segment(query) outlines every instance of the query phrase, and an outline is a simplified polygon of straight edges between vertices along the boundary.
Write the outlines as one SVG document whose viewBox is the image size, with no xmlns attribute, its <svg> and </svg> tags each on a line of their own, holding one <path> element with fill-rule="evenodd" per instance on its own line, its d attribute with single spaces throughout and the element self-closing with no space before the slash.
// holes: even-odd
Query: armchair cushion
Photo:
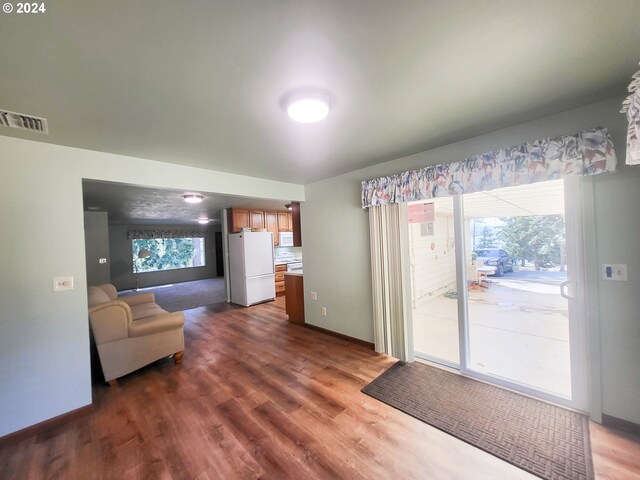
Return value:
<svg viewBox="0 0 640 480">
<path fill-rule="evenodd" d="M 103 303 L 94 307 L 89 310 L 90 322 L 94 337 L 97 345 L 127 338 L 128 336 L 128 327 L 132 320 L 131 311 L 128 305 L 123 302 L 115 300 Z"/>
<path fill-rule="evenodd" d="M 155 303 L 155 296 L 153 292 L 147 292 L 143 293 L 137 293 L 125 296 L 119 299 L 131 306 L 145 304 Z"/>
<path fill-rule="evenodd" d="M 111 300 L 115 300 L 118 299 L 117 291 L 115 287 L 113 285 L 109 284 L 102 284 L 97 287 L 101 289 L 110 297 Z"/>
<path fill-rule="evenodd" d="M 182 312 L 175 312 L 177 313 L 163 314 L 144 318 L 134 321 L 129 325 L 128 332 L 130 337 L 139 337 L 161 332 L 168 330 L 182 328 L 184 324 L 184 316 Z"/>
<path fill-rule="evenodd" d="M 145 304 L 135 305 L 130 307 L 132 312 L 132 319 L 135 320 L 141 319 L 147 317 L 160 315 L 168 313 L 160 307 L 154 303 L 149 304 Z"/>
<path fill-rule="evenodd" d="M 88 304 L 89 308 L 108 302 L 112 300 L 106 292 L 100 288 L 96 286 L 88 286 Z"/>
</svg>

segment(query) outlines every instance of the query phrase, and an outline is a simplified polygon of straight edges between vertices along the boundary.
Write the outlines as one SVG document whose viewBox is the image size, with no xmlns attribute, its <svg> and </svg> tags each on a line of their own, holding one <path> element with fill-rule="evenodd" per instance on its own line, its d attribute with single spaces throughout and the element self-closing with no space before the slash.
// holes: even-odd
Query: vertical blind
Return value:
<svg viewBox="0 0 640 480">
<path fill-rule="evenodd" d="M 402 226 L 407 222 L 405 205 L 394 204 L 369 208 L 370 238 L 372 277 L 374 325 L 374 339 L 376 352 L 385 353 L 401 360 L 407 360 L 408 353 L 407 324 L 407 308 L 404 293 L 409 286 L 404 284 L 403 253 L 407 244 L 407 239 Z"/>
</svg>

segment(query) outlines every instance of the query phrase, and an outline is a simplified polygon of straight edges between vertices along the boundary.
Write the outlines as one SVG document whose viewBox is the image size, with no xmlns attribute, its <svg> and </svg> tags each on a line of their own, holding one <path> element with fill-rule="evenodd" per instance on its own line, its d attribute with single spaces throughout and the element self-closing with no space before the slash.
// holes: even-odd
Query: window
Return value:
<svg viewBox="0 0 640 480">
<path fill-rule="evenodd" d="M 132 239 L 133 273 L 149 272 L 205 266 L 205 238 L 192 238 L 182 237 L 180 238 L 166 238 Z M 144 249 L 149 252 L 150 256 L 140 256 L 140 251 Z"/>
<path fill-rule="evenodd" d="M 421 236 L 425 237 L 426 236 L 433 236 L 435 235 L 434 228 L 434 222 L 422 222 L 421 225 Z"/>
</svg>

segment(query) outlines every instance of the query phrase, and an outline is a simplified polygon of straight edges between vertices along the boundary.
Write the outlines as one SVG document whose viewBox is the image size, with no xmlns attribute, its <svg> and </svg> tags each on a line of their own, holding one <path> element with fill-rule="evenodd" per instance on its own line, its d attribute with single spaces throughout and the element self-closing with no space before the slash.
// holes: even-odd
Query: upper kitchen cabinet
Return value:
<svg viewBox="0 0 640 480">
<path fill-rule="evenodd" d="M 265 211 L 260 210 L 236 209 L 232 209 L 231 220 L 231 232 L 239 232 L 244 228 L 251 228 L 252 230 L 256 230 L 265 228 Z"/>
<path fill-rule="evenodd" d="M 232 212 L 232 229 L 231 227 L 232 232 L 240 232 L 243 228 L 247 227 L 251 228 L 250 222 L 250 218 L 249 211 L 244 209 L 233 209 Z"/>
<path fill-rule="evenodd" d="M 291 214 L 292 218 L 293 244 L 293 246 L 298 247 L 302 246 L 301 227 L 300 203 L 296 202 L 292 202 L 292 210 Z"/>
<path fill-rule="evenodd" d="M 300 204 L 296 202 L 292 202 L 292 212 L 272 211 L 267 211 L 252 209 L 232 209 L 229 217 L 231 222 L 230 231 L 236 233 L 247 227 L 253 230 L 265 229 L 273 234 L 274 240 L 274 246 L 279 246 L 279 232 L 293 232 L 293 246 L 302 246 L 301 239 Z"/>
<path fill-rule="evenodd" d="M 279 231 L 292 231 L 292 216 L 290 212 L 277 212 L 277 225 Z"/>
<path fill-rule="evenodd" d="M 265 211 L 264 213 L 265 227 L 267 231 L 272 233 L 273 237 L 274 246 L 278 246 L 279 242 L 279 237 L 278 235 L 279 231 L 278 216 L 279 216 L 278 212 L 271 212 Z"/>
<path fill-rule="evenodd" d="M 261 210 L 252 210 L 249 212 L 250 216 L 250 226 L 252 230 L 257 229 L 261 229 L 265 228 L 265 212 Z"/>
</svg>

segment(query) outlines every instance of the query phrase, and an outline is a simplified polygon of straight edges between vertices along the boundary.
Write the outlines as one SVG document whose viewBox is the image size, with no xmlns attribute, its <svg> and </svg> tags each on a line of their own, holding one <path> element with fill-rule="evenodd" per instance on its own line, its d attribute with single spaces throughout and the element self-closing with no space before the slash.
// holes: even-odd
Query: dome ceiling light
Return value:
<svg viewBox="0 0 640 480">
<path fill-rule="evenodd" d="M 208 218 L 200 217 L 202 218 L 198 218 L 197 221 L 199 224 L 204 225 L 208 224 L 211 220 Z"/>
<path fill-rule="evenodd" d="M 183 194 L 181 197 L 185 202 L 193 204 L 201 203 L 203 201 L 204 197 L 204 196 L 200 194 L 186 193 L 188 194 Z"/>
<path fill-rule="evenodd" d="M 306 90 L 294 91 L 287 95 L 284 100 L 284 106 L 289 117 L 296 122 L 305 123 L 314 123 L 322 120 L 328 115 L 330 106 L 330 99 L 328 95 L 319 90 Z"/>
</svg>

